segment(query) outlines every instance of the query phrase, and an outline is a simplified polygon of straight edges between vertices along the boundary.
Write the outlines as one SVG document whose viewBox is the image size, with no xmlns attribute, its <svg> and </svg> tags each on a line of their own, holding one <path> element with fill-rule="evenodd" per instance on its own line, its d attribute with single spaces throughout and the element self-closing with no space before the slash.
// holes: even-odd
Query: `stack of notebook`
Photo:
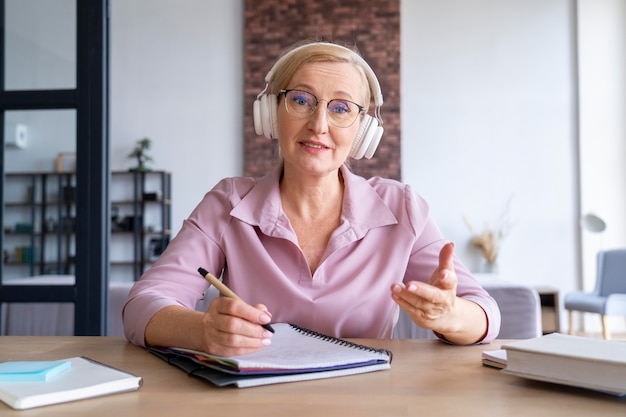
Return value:
<svg viewBox="0 0 626 417">
<path fill-rule="evenodd" d="M 507 343 L 499 350 L 483 352 L 482 363 L 487 366 L 498 368 L 503 368 L 501 372 L 525 378 L 585 388 L 621 396 L 626 394 L 626 342 L 607 340 L 553 333 L 536 338 Z"/>
<path fill-rule="evenodd" d="M 344 376 L 389 369 L 393 353 L 387 350 L 374 348 L 321 334 L 292 324 L 279 323 L 271 325 L 275 331 L 272 340 L 272 344 L 254 353 L 233 357 L 222 357 L 191 350 L 178 348 L 150 348 L 151 352 L 193 376 L 207 380 L 218 386 L 234 385 L 241 388 L 269 384 Z"/>
</svg>

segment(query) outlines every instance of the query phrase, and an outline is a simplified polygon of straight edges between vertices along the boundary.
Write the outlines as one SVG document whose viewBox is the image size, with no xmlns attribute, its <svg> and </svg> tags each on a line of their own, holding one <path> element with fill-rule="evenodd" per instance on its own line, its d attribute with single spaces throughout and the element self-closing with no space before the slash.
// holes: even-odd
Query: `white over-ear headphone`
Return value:
<svg viewBox="0 0 626 417">
<path fill-rule="evenodd" d="M 358 132 L 351 149 L 350 156 L 355 159 L 360 159 L 364 157 L 368 159 L 372 158 L 383 134 L 382 121 L 380 114 L 380 108 L 383 103 L 383 97 L 379 83 L 372 69 L 362 57 L 348 48 L 333 43 L 324 43 L 324 45 L 339 48 L 346 50 L 353 54 L 359 62 L 364 70 L 373 96 L 375 107 L 375 118 L 368 115 L 364 115 Z M 277 95 L 265 93 L 273 79 L 275 71 L 296 52 L 320 43 L 311 43 L 296 48 L 288 52 L 277 61 L 267 74 L 265 78 L 266 84 L 265 88 L 257 97 L 253 106 L 253 120 L 256 134 L 264 136 L 269 139 L 277 139 Z"/>
</svg>

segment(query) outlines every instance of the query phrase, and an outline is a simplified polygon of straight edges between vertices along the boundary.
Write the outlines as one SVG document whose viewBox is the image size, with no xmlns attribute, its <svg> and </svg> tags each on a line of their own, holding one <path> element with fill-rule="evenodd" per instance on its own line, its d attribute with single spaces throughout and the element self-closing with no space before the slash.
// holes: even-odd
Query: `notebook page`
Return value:
<svg viewBox="0 0 626 417">
<path fill-rule="evenodd" d="M 322 368 L 374 361 L 389 362 L 391 357 L 382 351 L 362 349 L 349 345 L 345 345 L 338 339 L 308 334 L 300 331 L 286 323 L 271 324 L 275 330 L 272 340 L 272 344 L 254 353 L 232 357 L 222 357 L 185 349 L 174 349 L 183 352 L 192 353 L 217 360 L 221 363 L 241 369 L 301 369 Z"/>
</svg>

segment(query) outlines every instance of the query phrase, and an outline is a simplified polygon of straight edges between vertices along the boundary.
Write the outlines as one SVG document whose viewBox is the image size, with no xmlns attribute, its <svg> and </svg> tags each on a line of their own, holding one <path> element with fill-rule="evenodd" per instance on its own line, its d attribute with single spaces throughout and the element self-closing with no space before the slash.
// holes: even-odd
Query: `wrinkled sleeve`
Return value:
<svg viewBox="0 0 626 417">
<path fill-rule="evenodd" d="M 418 280 L 427 283 L 431 274 L 437 268 L 440 250 L 447 241 L 443 238 L 437 226 L 429 213 L 429 208 L 427 202 L 417 194 L 407 184 L 405 197 L 407 210 L 411 225 L 415 229 L 416 239 L 409 261 L 404 281 Z M 486 314 L 488 322 L 488 329 L 486 335 L 479 343 L 489 343 L 496 338 L 500 330 L 501 314 L 496 301 L 482 286 L 455 254 L 454 259 L 454 266 L 458 280 L 457 291 L 457 296 L 478 304 Z"/>
<path fill-rule="evenodd" d="M 125 337 L 133 344 L 145 346 L 145 329 L 153 315 L 162 308 L 173 305 L 177 305 L 195 310 L 196 303 L 203 298 L 205 292 L 209 285 L 197 271 L 201 266 L 219 277 L 224 266 L 224 254 L 219 242 L 220 236 L 230 220 L 229 183 L 223 180 L 214 189 L 207 193 L 191 214 L 183 223 L 182 227 L 152 267 L 143 274 L 139 281 L 135 283 L 130 292 L 122 313 Z"/>
</svg>

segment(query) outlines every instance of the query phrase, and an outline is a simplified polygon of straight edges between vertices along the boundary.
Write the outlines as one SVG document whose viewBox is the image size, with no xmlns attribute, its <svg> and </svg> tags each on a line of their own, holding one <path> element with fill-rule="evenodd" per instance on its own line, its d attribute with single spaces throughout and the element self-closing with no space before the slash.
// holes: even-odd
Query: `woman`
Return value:
<svg viewBox="0 0 626 417">
<path fill-rule="evenodd" d="M 262 178 L 226 178 L 208 192 L 156 263 L 133 287 L 123 312 L 126 337 L 135 344 L 185 347 L 225 356 L 251 353 L 271 343 L 272 333 L 262 326 L 272 322 L 290 322 L 336 337 L 390 337 L 401 307 L 417 325 L 432 330 L 439 338 L 456 344 L 487 343 L 497 337 L 501 317 L 496 303 L 453 254 L 453 243 L 446 243 L 429 215 L 427 203 L 407 185 L 378 177 L 367 179 L 352 174 L 345 164 L 349 157 L 371 156 L 383 131 L 367 113 L 372 93 L 377 109 L 383 102 L 374 73 L 356 52 L 335 44 L 319 42 L 297 46 L 282 57 L 266 76 L 268 93 L 262 92 L 255 104 L 255 129 L 269 138 L 277 138 L 281 155 L 280 166 Z M 215 297 L 205 313 L 193 310 L 209 285 L 197 271 L 200 266 L 222 278 L 224 283 L 247 302 L 225 297 Z"/>
</svg>

